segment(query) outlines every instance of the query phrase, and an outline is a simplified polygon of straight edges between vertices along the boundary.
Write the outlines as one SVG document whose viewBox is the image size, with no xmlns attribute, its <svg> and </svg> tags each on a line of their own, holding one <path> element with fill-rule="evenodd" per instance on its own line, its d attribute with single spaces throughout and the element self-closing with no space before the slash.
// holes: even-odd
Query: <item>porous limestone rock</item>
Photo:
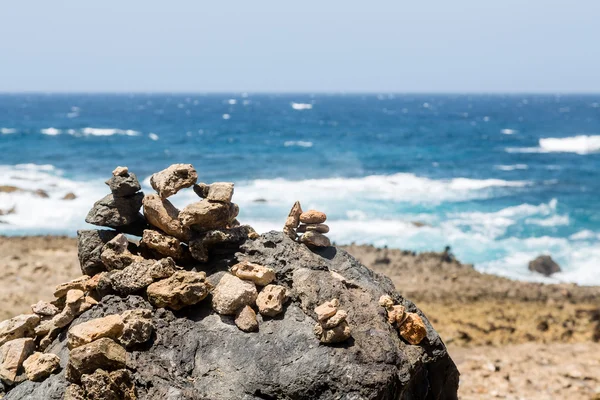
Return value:
<svg viewBox="0 0 600 400">
<path fill-rule="evenodd" d="M 168 278 L 154 283 L 147 287 L 147 292 L 148 300 L 156 307 L 167 307 L 175 310 L 179 310 L 186 306 L 198 303 L 204 299 L 208 294 L 211 288 L 210 284 L 206 280 L 206 275 L 204 272 L 182 271 L 178 271 Z"/>
<path fill-rule="evenodd" d="M 86 222 L 91 224 L 118 229 L 129 233 L 128 227 L 142 222 L 143 218 L 139 212 L 142 205 L 144 194 L 140 192 L 131 196 L 125 197 L 116 197 L 111 193 L 95 203 L 85 219 Z M 130 232 L 135 235 L 135 229 Z"/>
<path fill-rule="evenodd" d="M 63 400 L 89 400 L 83 388 L 78 385 L 74 384 L 70 384 L 65 390 Z"/>
<path fill-rule="evenodd" d="M 112 175 L 115 176 L 127 176 L 129 172 L 129 170 L 127 166 L 118 166 L 112 171 Z"/>
<path fill-rule="evenodd" d="M 344 310 L 338 310 L 334 315 L 321 322 L 321 325 L 326 329 L 331 329 L 339 325 L 343 322 L 346 321 L 347 316 L 347 312 Z"/>
<path fill-rule="evenodd" d="M 234 184 L 229 182 L 216 182 L 209 185 L 209 189 L 206 197 L 208 200 L 222 202 L 231 202 L 233 196 L 234 190 Z"/>
<path fill-rule="evenodd" d="M 166 199 L 161 199 L 157 194 L 150 194 L 143 197 L 144 216 L 151 225 L 161 230 L 167 234 L 175 237 L 182 241 L 187 242 L 190 234 L 189 229 L 183 225 L 179 219 L 180 212 L 171 202 Z"/>
<path fill-rule="evenodd" d="M 303 224 L 299 226 L 298 225 L 297 232 L 300 233 L 304 233 L 310 231 L 315 231 L 321 233 L 328 233 L 330 229 L 328 225 L 324 224 Z"/>
<path fill-rule="evenodd" d="M 90 277 L 86 275 L 82 275 L 84 276 L 79 277 L 67 282 L 57 285 L 54 292 L 54 296 L 57 298 L 61 298 L 67 294 L 70 290 L 77 290 L 86 291 L 86 284 Z"/>
<path fill-rule="evenodd" d="M 221 229 L 200 233 L 194 233 L 189 242 L 189 250 L 193 258 L 201 262 L 208 262 L 211 250 L 225 250 L 228 248 L 236 249 L 249 238 L 255 237 L 256 233 L 249 225 L 243 225 L 228 229 Z"/>
<path fill-rule="evenodd" d="M 85 394 L 86 399 L 93 400 L 137 400 L 136 389 L 131 374 L 128 370 L 124 369 L 108 372 L 102 369 L 99 369 L 91 374 L 86 374 L 81 377 L 81 386 Z"/>
<path fill-rule="evenodd" d="M 320 224 L 325 222 L 326 220 L 326 214 L 322 212 L 314 210 L 307 210 L 309 211 L 302 212 L 302 213 L 299 218 L 300 222 L 301 222 L 305 224 Z"/>
<path fill-rule="evenodd" d="M 129 348 L 137 344 L 145 343 L 151 338 L 154 328 L 152 320 L 152 310 L 140 308 L 140 309 L 127 310 L 121 314 L 124 325 L 121 335 L 117 338 L 120 343 L 127 348 Z"/>
<path fill-rule="evenodd" d="M 122 270 L 117 270 L 105 275 L 98 284 L 105 289 L 109 287 L 116 292 L 122 295 L 128 295 L 142 290 L 146 288 L 156 280 L 168 278 L 178 271 L 178 269 L 173 259 L 169 257 L 159 260 L 145 260 L 136 261 Z"/>
<path fill-rule="evenodd" d="M 231 267 L 231 273 L 241 279 L 249 280 L 260 286 L 265 286 L 269 284 L 275 280 L 276 275 L 274 269 L 270 268 L 257 264 L 246 261 L 242 261 Z"/>
<path fill-rule="evenodd" d="M 196 182 L 198 177 L 197 172 L 191 164 L 173 164 L 167 168 L 154 174 L 150 178 L 151 187 L 156 190 L 160 197 L 164 199 L 172 195 L 176 194 L 179 190 L 193 186 Z"/>
<path fill-rule="evenodd" d="M 190 204 L 184 208 L 182 210 L 179 214 L 179 218 L 183 226 L 199 231 L 208 231 L 214 229 L 219 229 L 226 228 L 232 219 L 232 212 L 230 204 L 205 200 L 201 200 L 201 201 Z"/>
<path fill-rule="evenodd" d="M 40 300 L 35 304 L 31 306 L 32 311 L 36 314 L 43 317 L 52 317 L 60 312 L 59 308 L 53 304 L 45 301 Z"/>
<path fill-rule="evenodd" d="M 60 359 L 56 354 L 50 353 L 35 352 L 23 362 L 23 366 L 28 379 L 32 381 L 42 381 L 52 374 L 52 373 L 60 368 Z"/>
<path fill-rule="evenodd" d="M 338 309 L 339 303 L 338 299 L 333 299 L 333 300 L 325 302 L 315 308 L 314 311 L 316 313 L 318 321 L 323 321 L 335 315 Z"/>
<path fill-rule="evenodd" d="M 33 337 L 35 327 L 40 323 L 40 317 L 34 314 L 23 314 L 4 321 L 0 322 L 0 345 L 12 340 L 27 337 Z"/>
<path fill-rule="evenodd" d="M 109 338 L 102 338 L 88 344 L 75 348 L 70 352 L 69 359 L 66 370 L 66 379 L 71 382 L 78 383 L 82 375 L 91 373 L 98 369 L 111 370 L 121 369 L 125 367 L 126 363 L 126 349 Z"/>
<path fill-rule="evenodd" d="M 253 332 L 257 331 L 259 327 L 255 311 L 248 304 L 238 311 L 235 319 L 235 323 L 237 327 L 241 330 L 245 332 Z"/>
<path fill-rule="evenodd" d="M 73 326 L 71 326 L 68 332 L 68 348 L 72 350 L 73 349 L 92 342 L 98 339 L 106 337 L 115 340 L 123 333 L 124 323 L 120 315 L 110 315 L 102 318 L 98 318 Z"/>
<path fill-rule="evenodd" d="M 78 244 L 78 256 L 82 273 L 86 275 L 92 276 L 100 272 L 106 270 L 101 260 L 101 256 L 104 245 L 114 238 L 117 234 L 117 232 L 109 230 L 77 230 Z"/>
<path fill-rule="evenodd" d="M 177 238 L 163 234 L 155 230 L 150 230 L 144 230 L 142 238 L 140 242 L 140 247 L 149 249 L 163 257 L 170 257 L 176 260 L 183 260 L 186 253 L 186 250 L 182 243 Z"/>
<path fill-rule="evenodd" d="M 402 337 L 410 343 L 410 344 L 415 345 L 420 344 L 423 339 L 427 336 L 427 329 L 423 321 L 419 315 L 415 313 L 406 313 L 404 320 L 399 327 L 399 331 Z"/>
<path fill-rule="evenodd" d="M 118 171 L 121 172 L 115 175 L 114 172 L 112 177 L 105 182 L 109 187 L 113 195 L 117 197 L 124 197 L 133 195 L 138 192 L 141 188 L 140 184 L 135 174 L 131 172 Z"/>
<path fill-rule="evenodd" d="M 306 244 L 310 246 L 321 247 L 327 247 L 331 245 L 331 243 L 328 237 L 316 231 L 308 231 L 302 235 L 301 241 Z"/>
<path fill-rule="evenodd" d="M 394 301 L 391 296 L 387 295 L 382 295 L 384 296 L 381 296 L 378 302 L 380 306 L 381 306 L 387 309 L 388 308 L 393 306 L 394 305 Z"/>
<path fill-rule="evenodd" d="M 283 310 L 283 305 L 286 299 L 286 288 L 282 286 L 278 285 L 269 284 L 261 290 L 257 297 L 256 301 L 260 314 L 267 316 L 273 317 L 282 312 Z"/>
<path fill-rule="evenodd" d="M 405 307 L 401 305 L 394 305 L 387 307 L 388 322 L 392 324 L 394 323 L 398 324 L 398 327 L 404 320 L 406 315 L 405 311 Z"/>
<path fill-rule="evenodd" d="M 226 272 L 222 277 L 212 293 L 212 304 L 213 308 L 217 313 L 227 315 L 235 315 L 237 311 L 245 306 L 254 304 L 258 295 L 255 284 L 252 282 L 243 280 Z"/>
<path fill-rule="evenodd" d="M 124 234 L 119 234 L 104 245 L 101 255 L 101 259 L 103 264 L 107 270 L 122 269 L 129 265 L 135 261 L 140 259 L 140 257 L 133 255 L 128 248 L 130 243 Z"/>
<path fill-rule="evenodd" d="M 292 207 L 285 222 L 283 230 L 284 234 L 285 234 L 293 240 L 296 240 L 297 236 L 296 231 L 300 221 L 300 215 L 302 214 L 302 210 L 300 202 L 296 201 Z"/>
<path fill-rule="evenodd" d="M 332 328 L 328 329 L 324 328 L 321 324 L 317 323 L 314 328 L 314 333 L 319 339 L 321 343 L 329 344 L 333 344 L 343 342 L 350 338 L 351 334 L 351 330 L 347 322 L 343 320 L 343 322 L 336 326 Z"/>
<path fill-rule="evenodd" d="M 35 344 L 32 338 L 19 338 L 7 342 L 0 346 L 0 379 L 10 384 L 14 382 L 18 374 L 24 360 L 32 354 L 35 350 Z"/>
</svg>

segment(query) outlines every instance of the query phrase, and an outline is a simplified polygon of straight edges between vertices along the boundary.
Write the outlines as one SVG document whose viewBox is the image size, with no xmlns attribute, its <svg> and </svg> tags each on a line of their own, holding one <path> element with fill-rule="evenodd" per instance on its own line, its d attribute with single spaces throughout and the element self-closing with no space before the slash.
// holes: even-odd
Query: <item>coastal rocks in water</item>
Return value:
<svg viewBox="0 0 600 400">
<path fill-rule="evenodd" d="M 244 332 L 253 332 L 257 331 L 259 326 L 258 323 L 255 311 L 248 305 L 246 305 L 240 310 L 238 312 L 235 319 L 235 323 L 238 328 Z"/>
<path fill-rule="evenodd" d="M 208 200 L 227 203 L 231 202 L 233 196 L 234 190 L 234 184 L 229 182 L 216 182 L 209 185 L 202 183 L 194 186 L 194 191 L 199 197 L 204 198 Z"/>
<path fill-rule="evenodd" d="M 173 164 L 167 168 L 154 174 L 150 178 L 151 187 L 156 190 L 160 197 L 164 199 L 172 195 L 176 194 L 179 190 L 193 186 L 196 182 L 198 178 L 197 172 L 191 164 Z"/>
<path fill-rule="evenodd" d="M 179 214 L 179 218 L 183 226 L 194 229 L 198 231 L 206 231 L 216 229 L 226 228 L 230 221 L 235 217 L 232 213 L 230 204 L 205 200 L 203 200 L 186 206 Z"/>
<path fill-rule="evenodd" d="M 143 222 L 143 218 L 139 211 L 142 205 L 142 201 L 144 197 L 143 193 L 139 192 L 131 196 L 125 197 L 118 197 L 110 194 L 96 202 L 86 217 L 85 221 L 90 224 L 114 228 L 129 232 L 128 226 L 133 226 Z M 135 230 L 130 233 L 136 234 Z"/>
<path fill-rule="evenodd" d="M 124 234 L 119 234 L 104 245 L 101 255 L 101 260 L 107 270 L 122 269 L 139 259 L 139 257 L 132 254 L 129 250 L 130 243 Z"/>
<path fill-rule="evenodd" d="M 52 317 L 60 312 L 59 308 L 53 304 L 45 301 L 40 300 L 35 304 L 31 306 L 32 312 L 42 317 Z"/>
<path fill-rule="evenodd" d="M 71 382 L 78 383 L 82 375 L 92 373 L 98 369 L 109 370 L 113 370 L 125 368 L 126 362 L 126 349 L 109 338 L 102 338 L 87 344 L 73 349 L 70 353 L 66 371 L 66 379 Z"/>
<path fill-rule="evenodd" d="M 135 174 L 127 170 L 126 172 L 121 170 L 118 174 L 115 175 L 113 170 L 113 175 L 110 179 L 105 182 L 109 187 L 113 195 L 119 197 L 124 197 L 133 195 L 141 190 L 141 186 Z"/>
<path fill-rule="evenodd" d="M 106 337 L 116 340 L 123 333 L 124 324 L 120 315 L 111 315 L 101 318 L 97 318 L 71 327 L 68 332 L 68 348 L 72 350 L 73 349 L 92 342 L 98 339 Z"/>
<path fill-rule="evenodd" d="M 78 246 L 78 256 L 82 272 L 85 275 L 92 276 L 106 269 L 105 268 L 101 259 L 101 256 L 104 245 L 115 237 L 118 233 L 108 230 L 77 230 Z"/>
<path fill-rule="evenodd" d="M 278 285 L 269 284 L 261 290 L 257 297 L 256 301 L 260 314 L 267 316 L 274 317 L 283 311 L 283 305 L 286 299 L 286 288 L 282 286 Z"/>
<path fill-rule="evenodd" d="M 207 262 L 209 259 L 209 254 L 211 250 L 233 248 L 235 250 L 248 239 L 254 238 L 258 236 L 254 230 L 249 226 L 243 225 L 227 229 L 217 229 L 202 233 L 196 232 L 189 241 L 189 250 L 193 258 L 201 262 Z"/>
<path fill-rule="evenodd" d="M 185 227 L 179 219 L 180 212 L 168 199 L 162 199 L 157 195 L 151 194 L 145 196 L 143 200 L 144 211 L 144 215 L 149 223 L 169 235 L 177 238 L 182 241 L 187 242 L 190 235 L 189 228 Z"/>
<path fill-rule="evenodd" d="M 177 261 L 178 260 L 183 260 L 186 253 L 186 248 L 182 245 L 181 241 L 174 237 L 165 235 L 157 231 L 146 229 L 143 233 L 142 239 L 140 241 L 140 247 L 149 249 L 154 252 L 163 257 L 170 257 Z"/>
<path fill-rule="evenodd" d="M 25 359 L 31 355 L 35 350 L 35 344 L 32 338 L 20 338 L 4 343 L 0 348 L 0 379 L 10 384 L 14 382 Z"/>
<path fill-rule="evenodd" d="M 292 207 L 285 222 L 283 230 L 284 234 L 285 234 L 293 240 L 297 240 L 297 234 L 296 230 L 300 222 L 300 215 L 302 214 L 302 210 L 300 202 L 296 201 Z"/>
<path fill-rule="evenodd" d="M 235 315 L 237 311 L 245 306 L 254 304 L 258 295 L 255 284 L 252 282 L 243 280 L 226 272 L 222 277 L 212 293 L 212 307 L 217 313 L 225 315 Z"/>
<path fill-rule="evenodd" d="M 530 271 L 541 273 L 545 276 L 549 276 L 557 272 L 560 272 L 561 270 L 560 266 L 548 255 L 541 255 L 535 259 L 530 262 L 528 267 Z"/>
<path fill-rule="evenodd" d="M 124 326 L 121 334 L 118 338 L 118 341 L 127 348 L 129 348 L 135 345 L 147 342 L 151 337 L 154 330 L 152 319 L 152 310 L 148 309 L 134 309 L 132 310 L 128 310 L 122 313 L 121 316 Z"/>
<path fill-rule="evenodd" d="M 23 362 L 23 366 L 28 379 L 32 381 L 42 381 L 52 374 L 52 373 L 60 368 L 60 359 L 57 355 L 50 353 L 35 352 Z"/>
<path fill-rule="evenodd" d="M 327 247 L 331 245 L 331 243 L 328 237 L 316 231 L 308 231 L 302 235 L 301 241 L 306 244 L 310 246 L 321 247 Z"/>
<path fill-rule="evenodd" d="M 75 200 L 77 197 L 74 193 L 70 192 L 66 194 L 62 197 L 62 200 L 68 200 L 66 201 Z"/>
<path fill-rule="evenodd" d="M 0 322 L 0 345 L 12 340 L 27 337 L 33 337 L 35 327 L 40 323 L 40 317 L 34 314 L 22 314 L 11 319 Z"/>
<path fill-rule="evenodd" d="M 86 374 L 81 377 L 81 387 L 82 393 L 85 399 L 96 400 L 137 400 L 137 394 L 134 382 L 129 371 L 124 369 L 108 372 L 102 369 L 98 369 L 93 374 Z"/>
<path fill-rule="evenodd" d="M 147 292 L 148 300 L 156 307 L 167 307 L 174 310 L 179 310 L 188 305 L 196 304 L 206 298 L 212 286 L 206 280 L 206 274 L 203 272 L 179 271 L 168 278 L 154 283 L 147 287 Z"/>
<path fill-rule="evenodd" d="M 246 261 L 242 261 L 232 267 L 231 268 L 231 273 L 241 279 L 249 280 L 260 286 L 265 286 L 275 280 L 275 270 L 264 266 Z"/>
</svg>

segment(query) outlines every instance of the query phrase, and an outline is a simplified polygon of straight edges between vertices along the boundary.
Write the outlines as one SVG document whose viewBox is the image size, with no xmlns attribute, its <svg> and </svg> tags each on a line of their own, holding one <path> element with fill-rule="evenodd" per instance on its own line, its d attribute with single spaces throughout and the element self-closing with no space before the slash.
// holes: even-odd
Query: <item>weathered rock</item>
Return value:
<svg viewBox="0 0 600 400">
<path fill-rule="evenodd" d="M 257 331 L 259 327 L 255 311 L 251 307 L 247 305 L 240 310 L 238 312 L 235 319 L 235 323 L 237 327 L 241 330 L 245 332 L 253 332 Z"/>
<path fill-rule="evenodd" d="M 319 339 L 321 343 L 330 344 L 338 343 L 343 342 L 350 338 L 351 334 L 351 330 L 347 322 L 343 320 L 343 322 L 333 328 L 329 329 L 325 329 L 321 324 L 317 323 L 314 328 L 314 333 Z"/>
<path fill-rule="evenodd" d="M 116 292 L 122 295 L 133 294 L 146 288 L 155 281 L 160 279 L 164 279 L 169 277 L 178 271 L 174 261 L 170 258 L 165 258 L 157 261 L 151 260 L 145 260 L 137 261 L 122 270 L 118 270 L 103 277 L 101 284 L 108 285 Z"/>
<path fill-rule="evenodd" d="M 239 246 L 256 233 L 252 228 L 246 225 L 234 227 L 235 228 L 214 230 L 202 233 L 195 233 L 189 241 L 189 250 L 193 258 L 201 262 L 208 262 L 211 250 L 231 248 L 235 251 Z"/>
<path fill-rule="evenodd" d="M 331 329 L 339 325 L 343 322 L 346 321 L 347 316 L 347 312 L 344 310 L 338 310 L 333 316 L 327 319 L 322 322 L 321 323 L 324 329 Z"/>
<path fill-rule="evenodd" d="M 70 193 L 66 193 L 62 198 L 62 200 L 68 200 L 66 201 L 74 200 L 78 197 L 72 192 L 68 192 Z"/>
<path fill-rule="evenodd" d="M 118 166 L 112 171 L 112 175 L 115 176 L 127 176 L 129 172 L 128 167 L 126 166 Z"/>
<path fill-rule="evenodd" d="M 35 304 L 31 306 L 32 312 L 40 316 L 46 317 L 50 317 L 56 315 L 61 311 L 54 304 L 44 301 L 40 300 Z"/>
<path fill-rule="evenodd" d="M 387 295 L 382 295 L 384 296 L 381 296 L 378 302 L 379 305 L 387 309 L 388 308 L 393 306 L 394 305 L 394 301 L 391 296 Z"/>
<path fill-rule="evenodd" d="M 300 202 L 296 201 L 292 207 L 284 225 L 283 232 L 289 237 L 293 240 L 296 240 L 297 236 L 296 231 L 300 221 L 300 215 L 302 214 L 302 210 Z"/>
<path fill-rule="evenodd" d="M 198 196 L 202 198 L 207 198 L 210 187 L 208 184 L 204 183 L 198 183 L 193 186 L 194 191 Z"/>
<path fill-rule="evenodd" d="M 120 315 L 110 315 L 105 317 L 91 320 L 71 327 L 68 332 L 68 348 L 72 350 L 73 349 L 92 342 L 101 338 L 110 338 L 115 340 L 122 334 L 124 327 L 124 323 Z"/>
<path fill-rule="evenodd" d="M 138 192 L 141 188 L 140 184 L 135 174 L 131 172 L 124 173 L 122 172 L 116 175 L 113 172 L 113 176 L 105 182 L 109 187 L 113 195 L 117 197 L 131 196 Z"/>
<path fill-rule="evenodd" d="M 557 272 L 560 272 L 561 270 L 560 266 L 548 255 L 541 255 L 535 259 L 530 262 L 528 267 L 530 271 L 538 272 L 545 276 L 549 276 Z"/>
<path fill-rule="evenodd" d="M 298 225 L 297 232 L 300 233 L 304 233 L 310 231 L 315 231 L 321 233 L 328 233 L 330 229 L 328 225 L 324 224 L 303 224 L 299 226 Z"/>
<path fill-rule="evenodd" d="M 105 268 L 101 260 L 101 256 L 104 245 L 116 236 L 118 232 L 106 230 L 77 230 L 78 244 L 78 255 L 81 268 L 83 274 L 91 276 L 105 270 Z"/>
<path fill-rule="evenodd" d="M 305 224 L 321 224 L 325 222 L 326 220 L 326 214 L 322 212 L 314 210 L 309 210 L 302 213 L 299 218 L 300 222 L 304 223 Z"/>
<path fill-rule="evenodd" d="M 131 264 L 135 261 L 141 258 L 132 254 L 128 248 L 130 244 L 127 238 L 124 234 L 119 234 L 104 245 L 101 255 L 102 262 L 107 270 L 122 269 Z"/>
<path fill-rule="evenodd" d="M 45 379 L 60 367 L 60 359 L 56 354 L 48 353 L 35 352 L 23 362 L 23 366 L 28 379 L 32 381 L 41 381 Z"/>
<path fill-rule="evenodd" d="M 140 246 L 150 249 L 162 256 L 166 257 L 170 257 L 176 260 L 181 260 L 185 258 L 186 250 L 180 241 L 174 237 L 165 235 L 155 230 L 144 230 L 142 238 L 140 242 Z"/>
<path fill-rule="evenodd" d="M 167 234 L 175 237 L 182 241 L 187 242 L 190 234 L 189 228 L 185 227 L 179 219 L 180 212 L 171 202 L 166 199 L 162 199 L 157 195 L 151 194 L 145 196 L 143 200 L 144 211 L 144 215 L 150 224 L 158 228 Z"/>
<path fill-rule="evenodd" d="M 44 198 L 49 198 L 49 194 L 44 190 L 42 189 L 38 189 L 34 191 L 33 190 L 33 194 L 37 196 L 37 197 Z"/>
<path fill-rule="evenodd" d="M 247 305 L 251 305 L 255 303 L 258 294 L 254 283 L 249 281 L 242 280 L 233 275 L 226 273 L 222 277 L 212 293 L 212 304 L 213 308 L 217 313 L 227 315 L 235 315 L 237 311 Z"/>
<path fill-rule="evenodd" d="M 152 175 L 150 181 L 152 188 L 156 190 L 160 197 L 164 199 L 178 192 L 179 190 L 193 186 L 196 182 L 198 177 L 197 172 L 191 164 L 173 164 L 167 168 Z"/>
<path fill-rule="evenodd" d="M 388 322 L 392 324 L 396 323 L 398 326 L 403 322 L 406 317 L 405 307 L 401 305 L 394 305 L 387 308 Z"/>
<path fill-rule="evenodd" d="M 34 314 L 22 314 L 11 319 L 0 322 L 0 345 L 13 340 L 26 337 L 32 337 L 34 334 L 34 330 L 40 321 L 40 317 Z"/>
<path fill-rule="evenodd" d="M 81 376 L 82 387 L 88 400 L 137 400 L 136 389 L 130 372 L 124 369 L 108 372 L 98 368 L 94 373 Z"/>
<path fill-rule="evenodd" d="M 310 246 L 321 247 L 327 247 L 331 245 L 331 243 L 328 237 L 316 231 L 308 231 L 302 235 L 301 241 L 306 244 Z"/>
<path fill-rule="evenodd" d="M 229 182 L 216 182 L 209 185 L 209 189 L 206 198 L 207 200 L 230 203 L 232 199 L 234 191 L 234 184 Z"/>
<path fill-rule="evenodd" d="M 57 299 L 67 295 L 70 290 L 77 290 L 86 291 L 86 284 L 90 277 L 86 275 L 82 276 L 74 279 L 68 282 L 58 285 L 57 286 L 54 292 L 54 295 Z"/>
<path fill-rule="evenodd" d="M 102 199 L 96 202 L 86 217 L 85 221 L 91 224 L 119 229 L 125 232 L 130 232 L 129 230 L 125 230 L 128 226 L 132 226 L 141 222 L 143 218 L 139 212 L 142 205 L 142 201 L 144 197 L 143 193 L 139 192 L 131 196 L 125 197 L 117 197 L 112 194 L 107 195 Z M 130 233 L 136 234 L 135 230 Z"/>
<path fill-rule="evenodd" d="M 97 369 L 114 370 L 124 368 L 126 364 L 126 350 L 121 346 L 109 338 L 103 338 L 74 349 L 70 353 L 69 360 L 66 371 L 66 379 L 72 382 L 76 383 L 80 381 L 81 375 L 92 373 Z"/>
<path fill-rule="evenodd" d="M 241 279 L 245 280 L 249 280 L 260 286 L 265 286 L 274 281 L 276 276 L 274 269 L 263 266 L 258 264 L 252 263 L 246 261 L 242 261 L 235 265 L 231 269 L 231 273 Z"/>
<path fill-rule="evenodd" d="M 317 320 L 320 322 L 325 320 L 335 315 L 338 309 L 337 308 L 339 305 L 339 301 L 336 299 L 332 299 L 334 300 L 324 302 L 313 310 L 317 315 Z"/>
<path fill-rule="evenodd" d="M 154 328 L 152 320 L 152 310 L 148 309 L 135 309 L 124 311 L 121 315 L 124 325 L 121 335 L 118 337 L 118 341 L 127 348 L 129 348 L 137 344 L 145 343 L 151 338 Z"/>
<path fill-rule="evenodd" d="M 10 384 L 14 382 L 25 359 L 31 355 L 35 350 L 35 344 L 32 338 L 18 338 L 5 343 L 0 348 L 0 379 Z"/>
<path fill-rule="evenodd" d="M 423 321 L 419 315 L 415 313 L 406 313 L 404 320 L 399 327 L 399 331 L 402 337 L 410 343 L 410 344 L 415 345 L 419 344 L 427 335 L 427 329 Z"/>
<path fill-rule="evenodd" d="M 71 384 L 66 388 L 63 400 L 88 400 L 85 392 L 83 388 L 82 389 L 79 385 L 73 384 Z"/>
<path fill-rule="evenodd" d="M 282 312 L 285 301 L 287 299 L 286 294 L 286 288 L 282 286 L 269 284 L 261 290 L 257 297 L 256 301 L 260 314 L 267 316 L 273 317 Z"/>
<path fill-rule="evenodd" d="M 203 272 L 179 271 L 168 278 L 154 283 L 149 286 L 147 290 L 148 299 L 155 307 L 167 307 L 175 310 L 179 310 L 188 305 L 196 304 L 206 298 L 211 288 L 210 284 L 206 280 L 206 274 Z"/>
<path fill-rule="evenodd" d="M 224 229 L 232 219 L 232 213 L 230 204 L 205 200 L 201 200 L 201 201 L 193 203 L 185 207 L 179 214 L 179 218 L 183 226 L 202 232 L 214 229 Z"/>
</svg>

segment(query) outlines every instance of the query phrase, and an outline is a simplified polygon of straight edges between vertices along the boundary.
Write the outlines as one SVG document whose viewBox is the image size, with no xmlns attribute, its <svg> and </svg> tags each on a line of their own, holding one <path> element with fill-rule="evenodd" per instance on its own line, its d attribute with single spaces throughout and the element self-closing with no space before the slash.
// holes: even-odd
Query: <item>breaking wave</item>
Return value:
<svg viewBox="0 0 600 400">
<path fill-rule="evenodd" d="M 309 148 L 313 146 L 313 142 L 307 141 L 286 141 L 284 144 L 285 147 L 290 147 L 294 146 L 301 147 Z"/>
<path fill-rule="evenodd" d="M 539 139 L 539 147 L 509 148 L 504 149 L 509 153 L 549 153 L 554 152 L 573 153 L 581 155 L 585 155 L 600 152 L 600 135 L 579 135 L 577 136 L 562 138 L 543 138 Z"/>
</svg>

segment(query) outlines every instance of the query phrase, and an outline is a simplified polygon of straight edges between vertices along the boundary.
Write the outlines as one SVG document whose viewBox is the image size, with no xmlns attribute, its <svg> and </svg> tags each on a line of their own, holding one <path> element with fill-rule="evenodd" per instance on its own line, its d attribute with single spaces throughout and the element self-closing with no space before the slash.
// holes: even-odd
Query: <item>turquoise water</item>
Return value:
<svg viewBox="0 0 600 400">
<path fill-rule="evenodd" d="M 51 197 L 41 199 L 28 192 L 0 194 L 0 211 L 15 207 L 15 214 L 0 216 L 0 234 L 62 233 L 71 235 L 86 224 L 82 220 L 93 202 L 109 191 L 103 183 L 116 165 L 126 165 L 142 179 L 176 161 L 195 164 L 202 181 L 235 181 L 235 198 L 242 208 L 240 218 L 260 230 L 280 229 L 293 202 L 300 199 L 305 209 L 315 207 L 328 213 L 332 239 L 339 243 L 359 242 L 416 250 L 441 250 L 447 244 L 462 261 L 474 263 L 481 270 L 522 279 L 539 279 L 527 271 L 527 262 L 541 253 L 551 254 L 565 269 L 552 280 L 600 284 L 600 213 L 598 209 L 600 152 L 600 95 L 578 96 L 499 95 L 493 96 L 442 95 L 316 95 L 298 94 L 266 95 L 238 93 L 234 94 L 130 95 L 0 95 L 0 185 L 12 185 L 27 189 L 44 189 Z M 192 191 L 175 196 L 179 206 L 194 200 Z M 74 202 L 60 200 L 69 191 L 79 196 Z"/>
</svg>

